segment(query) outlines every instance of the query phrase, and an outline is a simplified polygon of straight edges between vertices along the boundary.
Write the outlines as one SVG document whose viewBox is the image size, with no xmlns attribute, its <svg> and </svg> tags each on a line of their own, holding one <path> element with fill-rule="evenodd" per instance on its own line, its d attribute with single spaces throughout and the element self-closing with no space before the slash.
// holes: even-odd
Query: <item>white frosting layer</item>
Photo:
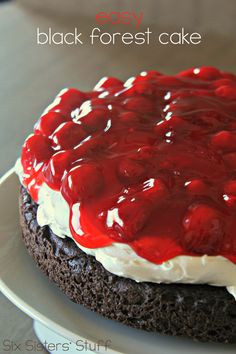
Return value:
<svg viewBox="0 0 236 354">
<path fill-rule="evenodd" d="M 208 284 L 218 286 L 226 286 L 228 291 L 236 298 L 236 265 L 224 257 L 220 256 L 208 256 L 206 255 L 197 257 L 187 256 L 178 256 L 165 262 L 160 265 L 155 264 L 137 255 L 129 245 L 114 242 L 113 244 L 105 247 L 92 249 L 83 247 L 77 243 L 78 247 L 88 254 L 92 255 L 109 271 L 114 274 L 132 279 L 138 282 L 146 281 L 157 283 L 179 283 L 202 284 Z M 39 191 L 38 202 L 39 205 L 37 213 L 37 219 L 40 226 L 49 225 L 53 232 L 60 237 L 64 238 L 65 236 L 72 237 L 69 226 L 69 206 L 62 196 L 60 192 L 54 191 L 45 184 L 43 184 Z M 22 181 L 22 167 L 19 159 L 16 164 L 16 172 Z"/>
</svg>

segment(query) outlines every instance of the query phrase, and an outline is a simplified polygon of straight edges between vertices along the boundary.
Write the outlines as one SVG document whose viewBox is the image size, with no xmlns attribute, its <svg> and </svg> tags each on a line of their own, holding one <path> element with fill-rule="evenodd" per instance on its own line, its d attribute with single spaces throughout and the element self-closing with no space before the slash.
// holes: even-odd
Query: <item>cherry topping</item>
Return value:
<svg viewBox="0 0 236 354">
<path fill-rule="evenodd" d="M 228 100 L 235 100 L 236 98 L 236 85 L 232 86 L 233 85 L 228 86 L 228 85 L 218 87 L 215 91 L 216 95 L 224 98 Z"/>
<path fill-rule="evenodd" d="M 105 130 L 107 123 L 108 114 L 107 110 L 103 109 L 98 109 L 89 113 L 81 118 L 80 121 L 84 128 L 85 129 L 90 133 L 92 133 L 101 130 Z"/>
<path fill-rule="evenodd" d="M 183 235 L 183 240 L 184 246 L 189 250 L 201 254 L 217 254 L 222 238 L 224 234 L 223 221 L 221 217 L 219 212 L 215 209 L 207 205 L 200 204 L 192 206 L 185 216 L 183 224 L 185 231 Z"/>
<path fill-rule="evenodd" d="M 236 196 L 232 195 L 225 195 L 223 196 L 226 204 L 227 205 L 232 208 L 233 206 L 235 209 L 236 205 Z"/>
<path fill-rule="evenodd" d="M 221 78 L 212 82 L 212 86 L 213 88 L 217 88 L 223 86 L 229 86 L 233 84 L 233 81 L 230 79 L 225 78 Z"/>
<path fill-rule="evenodd" d="M 190 68 L 174 76 L 163 75 L 155 71 L 143 72 L 135 78 L 131 78 L 124 83 L 117 78 L 104 78 L 96 85 L 93 91 L 85 93 L 75 89 L 67 89 L 62 91 L 44 113 L 35 126 L 33 135 L 26 140 L 22 152 L 23 182 L 33 199 L 37 202 L 38 192 L 43 183 L 62 194 L 68 204 L 70 211 L 70 228 L 73 238 L 82 246 L 90 248 L 107 246 L 114 242 L 128 243 L 138 255 L 152 262 L 159 264 L 179 255 L 222 255 L 236 264 L 236 241 L 235 237 L 236 223 L 235 213 L 236 207 L 236 76 L 211 67 Z"/>
<path fill-rule="evenodd" d="M 81 142 L 87 135 L 85 131 L 81 125 L 73 123 L 74 122 L 68 122 L 59 126 L 59 127 L 54 133 L 52 137 L 55 148 L 56 147 L 63 150 L 67 149 L 71 149 L 80 144 Z"/>
<path fill-rule="evenodd" d="M 219 132 L 213 136 L 211 141 L 213 146 L 217 148 L 217 149 L 221 149 L 225 151 L 230 150 L 236 150 L 236 134 L 228 131 L 221 131 Z"/>
<path fill-rule="evenodd" d="M 80 145 L 74 149 L 74 151 L 78 157 L 78 159 L 83 158 L 88 158 L 86 157 L 94 158 L 95 156 L 99 156 L 100 153 L 103 153 L 106 148 L 107 148 L 108 142 L 107 140 L 100 136 L 98 136 L 91 138 L 91 137 L 82 141 Z"/>
<path fill-rule="evenodd" d="M 34 171 L 37 172 L 42 165 L 43 162 L 47 162 L 51 156 L 52 154 L 52 149 L 50 145 L 49 139 L 41 135 L 32 135 L 28 137 L 23 146 L 22 153 L 22 159 L 21 159 L 23 167 L 26 172 L 30 174 L 34 173 Z"/>
<path fill-rule="evenodd" d="M 153 103 L 150 99 L 140 96 L 141 97 L 136 97 L 127 99 L 124 103 L 125 109 L 136 112 L 143 113 L 152 113 L 155 109 L 155 107 Z"/>
<path fill-rule="evenodd" d="M 198 73 L 197 74 L 199 77 L 200 78 L 204 80 L 212 80 L 216 79 L 220 77 L 220 71 L 217 69 L 213 67 L 203 67 L 201 68 L 200 68 Z M 196 73 L 196 70 L 195 71 Z"/>
<path fill-rule="evenodd" d="M 144 160 L 149 160 L 153 158 L 154 154 L 154 149 L 149 145 L 145 145 L 139 148 L 138 149 L 135 157 L 139 160 L 139 159 Z"/>
<path fill-rule="evenodd" d="M 123 82 L 120 80 L 116 78 L 112 77 L 104 77 L 106 78 L 102 78 L 95 87 L 95 90 L 103 89 L 107 89 L 116 87 L 121 88 L 123 86 Z"/>
<path fill-rule="evenodd" d="M 88 199 L 96 195 L 101 189 L 103 185 L 103 176 L 101 171 L 99 167 L 95 165 L 91 164 L 82 164 L 84 165 L 79 165 L 70 170 L 63 181 L 62 186 L 62 191 L 61 189 L 62 194 L 67 201 L 70 205 L 80 201 Z"/>
<path fill-rule="evenodd" d="M 207 192 L 209 188 L 203 181 L 198 179 L 194 179 L 194 180 L 189 181 L 185 183 L 185 185 L 187 189 L 190 193 L 195 195 L 202 194 L 207 194 Z"/>
<path fill-rule="evenodd" d="M 227 206 L 228 205 L 230 207 L 235 207 L 236 205 L 236 180 L 230 180 L 225 184 L 224 189 L 224 191 L 223 198 Z"/>
<path fill-rule="evenodd" d="M 156 179 L 152 178 L 144 182 L 143 187 L 143 191 L 142 193 L 143 197 L 153 203 L 157 203 L 167 197 L 168 191 L 167 187 L 166 186 L 161 179 Z"/>
<path fill-rule="evenodd" d="M 114 210 L 108 211 L 108 218 L 110 217 L 112 220 L 112 224 L 109 231 L 110 236 L 115 240 L 119 241 L 124 240 L 131 242 L 137 238 L 137 232 L 143 229 L 146 224 L 147 223 L 152 211 L 151 204 L 146 200 L 141 200 L 133 198 L 133 199 L 126 200 L 119 205 L 118 212 L 118 216 L 116 211 L 114 218 Z"/>
<path fill-rule="evenodd" d="M 121 161 L 118 168 L 119 174 L 122 178 L 128 179 L 130 181 L 134 183 L 138 181 L 140 178 L 144 177 L 146 171 L 146 167 L 144 163 L 127 158 L 122 160 Z"/>
<path fill-rule="evenodd" d="M 236 170 L 236 152 L 231 152 L 233 153 L 228 153 L 224 155 L 224 160 L 225 162 L 231 169 Z"/>
<path fill-rule="evenodd" d="M 175 131 L 177 132 L 181 130 L 183 132 L 186 127 L 186 121 L 178 116 L 173 115 L 169 118 L 171 119 L 159 121 L 155 127 L 154 128 L 155 133 L 159 135 L 159 136 L 163 136 L 170 131 Z M 188 126 L 189 128 L 189 125 Z"/>
<path fill-rule="evenodd" d="M 234 195 L 235 197 L 236 195 L 236 180 L 231 180 L 226 183 L 224 188 L 225 192 L 225 193 Z"/>
<path fill-rule="evenodd" d="M 56 98 L 54 102 L 49 108 L 50 110 L 59 112 L 64 115 L 69 116 L 71 116 L 71 112 L 77 108 L 81 106 L 81 104 L 85 101 L 87 97 L 86 94 L 76 89 L 72 88 L 64 90 L 63 90 Z"/>
<path fill-rule="evenodd" d="M 73 156 L 70 151 L 59 151 L 59 152 L 53 155 L 46 166 L 43 172 L 44 178 L 45 176 L 45 181 L 51 188 L 59 190 L 61 185 L 62 178 L 66 175 L 67 171 L 69 171 L 71 164 L 73 160 Z"/>
<path fill-rule="evenodd" d="M 120 114 L 120 122 L 124 124 L 131 125 L 136 125 L 140 123 L 140 117 L 137 113 L 129 111 L 125 111 Z"/>
<path fill-rule="evenodd" d="M 49 112 L 41 116 L 41 117 L 37 123 L 36 123 L 34 131 L 36 134 L 41 133 L 46 136 L 50 136 L 60 125 L 68 120 L 66 117 L 58 112 Z"/>
<path fill-rule="evenodd" d="M 213 67 L 202 67 L 200 68 L 194 68 L 186 70 L 180 73 L 179 75 L 183 77 L 194 78 L 198 78 L 202 80 L 213 80 L 219 78 L 220 76 L 221 75 L 219 70 Z"/>
</svg>

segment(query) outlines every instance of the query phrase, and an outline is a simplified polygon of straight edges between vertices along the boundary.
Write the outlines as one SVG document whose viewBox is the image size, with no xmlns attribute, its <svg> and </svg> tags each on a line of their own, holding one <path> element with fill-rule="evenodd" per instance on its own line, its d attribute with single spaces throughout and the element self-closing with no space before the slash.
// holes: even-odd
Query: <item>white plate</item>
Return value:
<svg viewBox="0 0 236 354">
<path fill-rule="evenodd" d="M 27 253 L 20 236 L 20 230 L 18 220 L 18 199 L 19 183 L 17 178 L 11 169 L 0 181 L 0 289 L 13 303 L 30 316 L 71 341 L 75 342 L 80 338 L 96 343 L 100 340 L 111 340 L 111 348 L 106 353 L 145 354 L 181 354 L 223 354 L 236 353 L 236 345 L 229 345 L 196 343 L 190 340 L 159 335 L 129 328 L 123 325 L 104 318 L 72 302 L 53 284 L 39 271 L 34 263 Z"/>
</svg>

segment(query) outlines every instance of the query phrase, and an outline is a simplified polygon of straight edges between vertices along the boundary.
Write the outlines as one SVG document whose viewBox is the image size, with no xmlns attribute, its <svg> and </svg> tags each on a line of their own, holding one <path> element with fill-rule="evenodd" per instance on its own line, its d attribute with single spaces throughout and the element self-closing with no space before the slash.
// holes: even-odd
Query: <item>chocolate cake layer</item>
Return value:
<svg viewBox="0 0 236 354">
<path fill-rule="evenodd" d="M 202 342 L 221 342 L 225 343 L 236 342 L 236 301 L 227 291 L 224 287 L 217 287 L 205 285 L 173 284 L 158 284 L 146 282 L 138 283 L 133 280 L 117 276 L 109 272 L 92 256 L 86 254 L 69 238 L 62 239 L 57 236 L 47 227 L 39 227 L 36 217 L 37 207 L 26 190 L 22 187 L 20 193 L 20 214 L 23 239 L 28 251 L 38 266 L 71 300 L 84 306 L 108 318 L 136 328 L 169 335 L 186 336 Z"/>
</svg>

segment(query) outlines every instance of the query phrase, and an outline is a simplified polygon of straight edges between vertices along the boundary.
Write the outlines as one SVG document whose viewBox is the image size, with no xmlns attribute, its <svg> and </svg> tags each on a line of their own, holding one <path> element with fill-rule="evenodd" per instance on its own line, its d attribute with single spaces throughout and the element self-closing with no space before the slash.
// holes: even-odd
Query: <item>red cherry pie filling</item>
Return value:
<svg viewBox="0 0 236 354">
<path fill-rule="evenodd" d="M 76 89 L 68 89 L 59 94 L 36 124 L 33 135 L 29 136 L 23 147 L 21 162 L 23 167 L 23 182 L 33 199 L 37 202 L 39 189 L 44 182 L 52 189 L 61 193 L 70 208 L 70 231 L 75 241 L 83 247 L 98 248 L 117 242 L 127 244 L 140 256 L 156 264 L 160 264 L 178 255 L 221 255 L 236 264 L 236 76 L 210 67 L 202 67 L 181 72 L 174 76 L 167 76 L 154 71 L 144 72 L 124 83 L 116 78 L 107 78 L 100 81 L 92 92 L 82 92 Z"/>
</svg>

